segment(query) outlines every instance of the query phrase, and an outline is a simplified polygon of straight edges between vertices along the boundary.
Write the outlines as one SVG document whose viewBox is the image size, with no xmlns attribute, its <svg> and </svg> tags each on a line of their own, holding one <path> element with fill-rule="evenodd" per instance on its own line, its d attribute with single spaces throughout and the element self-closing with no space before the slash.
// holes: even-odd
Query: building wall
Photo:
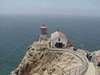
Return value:
<svg viewBox="0 0 100 75">
<path fill-rule="evenodd" d="M 59 38 L 58 38 L 51 40 L 51 45 L 54 49 L 55 48 L 55 44 L 59 42 L 59 43 L 63 43 L 64 44 L 64 48 L 68 47 L 67 46 L 67 42 L 68 42 L 65 38 L 61 37 Z M 60 42 L 59 40 L 60 38 Z"/>
</svg>

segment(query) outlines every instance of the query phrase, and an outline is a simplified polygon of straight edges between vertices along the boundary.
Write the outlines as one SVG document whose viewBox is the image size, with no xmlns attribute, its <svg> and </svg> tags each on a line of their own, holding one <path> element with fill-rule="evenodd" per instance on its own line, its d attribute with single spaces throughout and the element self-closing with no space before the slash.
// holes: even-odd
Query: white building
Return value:
<svg viewBox="0 0 100 75">
<path fill-rule="evenodd" d="M 68 40 L 64 33 L 59 31 L 57 31 L 53 33 L 52 32 L 50 40 L 50 44 L 52 48 L 67 48 Z"/>
</svg>

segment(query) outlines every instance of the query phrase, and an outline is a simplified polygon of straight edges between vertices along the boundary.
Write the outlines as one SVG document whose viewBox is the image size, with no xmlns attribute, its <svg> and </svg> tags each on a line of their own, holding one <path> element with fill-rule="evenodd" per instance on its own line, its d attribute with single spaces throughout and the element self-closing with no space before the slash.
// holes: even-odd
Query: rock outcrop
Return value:
<svg viewBox="0 0 100 75">
<path fill-rule="evenodd" d="M 11 74 L 12 75 L 63 75 L 71 73 L 71 71 L 75 71 L 72 73 L 76 73 L 76 71 L 82 73 L 84 72 L 86 66 L 84 64 L 83 66 L 83 61 L 75 55 L 70 52 L 61 50 L 62 51 L 58 50 L 56 51 L 48 49 L 49 48 L 42 48 L 44 49 L 40 48 L 42 49 L 29 48 L 28 51 L 27 51 L 25 56 L 20 64 Z M 84 70 L 83 71 L 83 72 L 80 71 Z"/>
</svg>

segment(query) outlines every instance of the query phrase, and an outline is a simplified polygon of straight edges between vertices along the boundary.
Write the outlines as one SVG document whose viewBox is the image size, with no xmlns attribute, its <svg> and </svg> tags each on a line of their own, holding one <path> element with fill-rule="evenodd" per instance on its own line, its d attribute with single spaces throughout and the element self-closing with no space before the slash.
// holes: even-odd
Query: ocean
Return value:
<svg viewBox="0 0 100 75">
<path fill-rule="evenodd" d="M 65 33 L 67 37 L 71 40 L 76 48 L 81 48 L 85 50 L 92 51 L 94 51 L 100 49 L 100 17 L 88 17 L 70 16 L 59 17 L 57 16 L 0 16 L 0 75 L 9 75 L 11 71 L 15 69 L 18 65 L 25 54 L 27 47 L 29 47 L 32 43 L 34 40 L 38 40 L 38 39 L 40 32 L 39 27 L 43 24 L 48 24 L 49 32 L 49 37 L 51 33 L 55 31 L 59 28 L 60 30 L 61 31 Z"/>
</svg>

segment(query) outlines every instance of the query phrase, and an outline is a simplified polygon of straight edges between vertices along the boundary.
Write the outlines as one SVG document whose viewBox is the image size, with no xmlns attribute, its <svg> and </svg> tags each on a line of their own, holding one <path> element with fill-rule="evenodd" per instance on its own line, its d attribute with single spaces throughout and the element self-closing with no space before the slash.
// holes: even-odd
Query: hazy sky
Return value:
<svg viewBox="0 0 100 75">
<path fill-rule="evenodd" d="M 83 15 L 88 16 L 100 16 L 100 0 L 0 0 L 0 14 L 5 14 L 9 15 L 13 14 L 12 15 L 16 14 L 23 15 L 21 14 L 26 15 L 66 15 L 85 16 Z"/>
</svg>

